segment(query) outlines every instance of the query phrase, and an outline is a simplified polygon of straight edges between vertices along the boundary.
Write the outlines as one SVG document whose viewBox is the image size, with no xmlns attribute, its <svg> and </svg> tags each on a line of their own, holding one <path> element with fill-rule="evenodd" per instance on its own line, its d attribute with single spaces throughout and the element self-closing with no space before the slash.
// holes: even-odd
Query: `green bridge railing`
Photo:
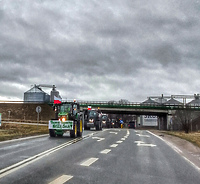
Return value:
<svg viewBox="0 0 200 184">
<path fill-rule="evenodd" d="M 131 102 L 127 103 L 111 102 L 105 101 L 78 101 L 81 107 L 85 107 L 92 106 L 90 107 L 108 108 L 121 108 L 138 109 L 152 109 L 169 110 L 176 110 L 187 109 L 200 110 L 200 104 L 184 104 L 186 105 L 180 104 L 165 104 L 141 103 L 140 103 Z"/>
</svg>

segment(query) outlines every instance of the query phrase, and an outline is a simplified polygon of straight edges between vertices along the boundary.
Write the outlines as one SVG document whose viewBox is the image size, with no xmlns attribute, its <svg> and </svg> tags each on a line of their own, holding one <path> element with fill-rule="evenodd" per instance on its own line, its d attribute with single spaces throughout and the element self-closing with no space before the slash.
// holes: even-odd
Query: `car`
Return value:
<svg viewBox="0 0 200 184">
<path fill-rule="evenodd" d="M 135 121 L 130 121 L 128 124 L 128 128 L 134 128 L 135 130 Z"/>
</svg>

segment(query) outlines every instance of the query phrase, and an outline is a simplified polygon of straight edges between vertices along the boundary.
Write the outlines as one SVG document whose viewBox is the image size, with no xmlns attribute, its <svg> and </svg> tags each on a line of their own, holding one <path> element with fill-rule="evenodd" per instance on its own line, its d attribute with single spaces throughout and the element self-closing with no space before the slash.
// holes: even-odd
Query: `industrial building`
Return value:
<svg viewBox="0 0 200 184">
<path fill-rule="evenodd" d="M 59 90 L 58 92 L 55 88 L 57 87 L 54 85 L 41 85 L 43 84 L 36 85 L 35 83 L 34 87 L 33 87 L 29 90 L 24 93 L 24 102 L 36 102 L 47 103 L 54 102 L 54 96 L 61 98 L 59 94 Z M 41 87 L 53 88 L 52 89 L 50 95 L 43 91 Z"/>
</svg>

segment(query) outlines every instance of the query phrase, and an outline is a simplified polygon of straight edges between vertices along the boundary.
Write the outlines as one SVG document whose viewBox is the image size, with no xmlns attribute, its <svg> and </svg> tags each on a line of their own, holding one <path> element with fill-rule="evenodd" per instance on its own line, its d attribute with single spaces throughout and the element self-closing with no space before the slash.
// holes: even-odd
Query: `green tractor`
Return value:
<svg viewBox="0 0 200 184">
<path fill-rule="evenodd" d="M 78 137 L 82 137 L 83 128 L 82 121 L 80 114 L 80 107 L 78 103 L 74 102 L 63 102 L 60 104 L 56 104 L 53 106 L 55 111 L 55 119 L 50 120 L 49 123 L 49 133 L 50 137 L 63 136 L 64 133 L 68 131 L 70 132 L 70 137 L 74 138 Z"/>
</svg>

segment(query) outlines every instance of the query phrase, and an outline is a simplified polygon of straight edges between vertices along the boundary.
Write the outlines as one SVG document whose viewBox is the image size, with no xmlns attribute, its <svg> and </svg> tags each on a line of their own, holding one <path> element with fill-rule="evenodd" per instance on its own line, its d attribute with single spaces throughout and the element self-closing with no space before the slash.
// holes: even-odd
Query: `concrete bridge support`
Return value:
<svg viewBox="0 0 200 184">
<path fill-rule="evenodd" d="M 167 130 L 167 115 L 159 115 L 158 118 L 158 129 L 161 130 Z"/>
<path fill-rule="evenodd" d="M 171 130 L 172 128 L 172 114 L 170 113 L 171 114 L 167 114 L 158 116 L 158 129 L 161 130 Z"/>
<path fill-rule="evenodd" d="M 172 130 L 172 116 L 173 115 L 169 114 L 167 116 L 167 130 Z"/>
<path fill-rule="evenodd" d="M 141 120 L 140 115 L 137 115 L 136 118 L 136 127 L 141 127 L 142 125 L 141 124 Z"/>
</svg>

